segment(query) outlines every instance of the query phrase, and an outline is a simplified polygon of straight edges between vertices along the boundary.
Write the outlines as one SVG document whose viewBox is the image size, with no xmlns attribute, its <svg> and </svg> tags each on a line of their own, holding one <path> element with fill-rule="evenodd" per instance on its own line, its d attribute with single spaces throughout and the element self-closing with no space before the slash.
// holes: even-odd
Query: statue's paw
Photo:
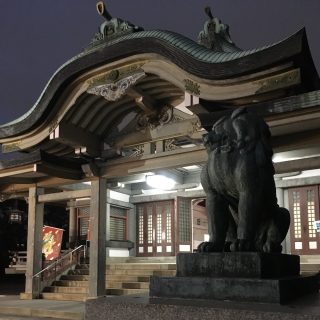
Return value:
<svg viewBox="0 0 320 320">
<path fill-rule="evenodd" d="M 264 252 L 271 253 L 271 252 L 276 253 L 281 253 L 282 251 L 282 245 L 274 242 L 268 241 L 263 245 L 262 251 Z"/>
<path fill-rule="evenodd" d="M 237 239 L 237 240 L 233 242 L 230 246 L 230 250 L 233 252 L 239 252 L 254 251 L 253 248 L 251 241 L 244 239 Z"/>
<path fill-rule="evenodd" d="M 219 252 L 223 251 L 223 249 L 222 247 L 217 245 L 213 242 L 202 242 L 197 248 L 197 252 Z"/>
</svg>

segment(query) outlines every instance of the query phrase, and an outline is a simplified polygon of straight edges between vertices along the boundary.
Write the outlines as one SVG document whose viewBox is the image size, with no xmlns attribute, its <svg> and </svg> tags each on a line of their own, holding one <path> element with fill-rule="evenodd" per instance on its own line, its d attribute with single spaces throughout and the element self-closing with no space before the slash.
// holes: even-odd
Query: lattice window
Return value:
<svg viewBox="0 0 320 320">
<path fill-rule="evenodd" d="M 110 209 L 110 240 L 116 240 L 120 241 L 127 240 L 127 209 L 119 207 L 111 206 Z"/>
<path fill-rule="evenodd" d="M 83 217 L 79 219 L 79 236 L 81 240 L 86 240 L 88 232 L 89 220 L 89 218 Z"/>
<path fill-rule="evenodd" d="M 89 225 L 90 207 L 88 206 L 84 206 L 86 207 L 78 207 L 77 209 L 77 213 L 79 220 L 79 231 L 78 229 L 79 235 L 79 239 L 83 241 L 86 240 L 87 240 L 88 229 Z"/>
<path fill-rule="evenodd" d="M 121 241 L 127 240 L 126 231 L 126 219 L 117 217 L 110 217 L 110 240 L 114 240 Z"/>
<path fill-rule="evenodd" d="M 190 231 L 191 227 L 190 223 L 191 223 L 190 215 L 191 217 L 190 206 L 190 199 L 184 199 L 182 198 L 178 201 L 179 205 L 179 238 L 180 242 L 190 242 L 191 240 L 191 233 Z"/>
<path fill-rule="evenodd" d="M 165 207 L 166 213 L 166 230 L 167 240 L 166 238 L 167 243 L 171 243 L 172 239 L 171 238 L 171 210 L 170 205 L 168 205 Z"/>
<path fill-rule="evenodd" d="M 157 216 L 157 243 L 161 243 L 162 241 L 162 208 L 159 206 L 157 206 L 156 208 L 157 214 L 156 212 Z"/>
<path fill-rule="evenodd" d="M 138 217 L 139 233 L 139 244 L 143 244 L 144 242 L 144 235 L 143 233 L 144 229 L 143 231 L 144 227 L 143 229 L 144 222 L 143 207 L 138 207 Z"/>
<path fill-rule="evenodd" d="M 127 209 L 119 207 L 114 206 L 110 206 L 110 215 L 113 216 L 122 217 L 126 217 L 127 215 Z"/>
<path fill-rule="evenodd" d="M 152 207 L 148 207 L 147 210 L 147 235 L 148 243 L 152 243 L 153 241 L 153 212 Z"/>
<path fill-rule="evenodd" d="M 90 207 L 88 206 L 84 207 L 79 207 L 78 210 L 78 214 L 81 215 L 89 215 L 90 213 Z"/>
<path fill-rule="evenodd" d="M 300 196 L 300 192 L 296 191 L 293 191 L 293 208 L 294 226 L 294 232 L 295 238 L 301 238 L 301 213 Z"/>
<path fill-rule="evenodd" d="M 308 190 L 307 193 L 307 209 L 308 223 L 309 237 L 311 238 L 315 238 L 316 236 L 316 230 L 314 229 L 315 213 L 315 195 L 314 190 Z"/>
</svg>

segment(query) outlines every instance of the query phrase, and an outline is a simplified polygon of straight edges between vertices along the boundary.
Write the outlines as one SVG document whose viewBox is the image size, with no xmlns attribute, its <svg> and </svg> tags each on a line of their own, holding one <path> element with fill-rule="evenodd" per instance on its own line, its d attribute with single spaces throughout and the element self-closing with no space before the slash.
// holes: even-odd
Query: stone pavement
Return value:
<svg viewBox="0 0 320 320">
<path fill-rule="evenodd" d="M 154 301 L 150 303 L 148 295 L 140 296 L 135 295 L 131 296 L 101 298 L 84 302 L 40 300 L 20 300 L 18 293 L 24 291 L 23 279 L 14 281 L 11 279 L 5 282 L 3 278 L 0 281 L 0 320 L 43 320 L 58 319 L 83 320 L 85 316 L 85 308 L 87 315 L 86 320 L 113 319 L 130 320 L 157 319 L 164 320 L 168 319 L 183 320 L 229 319 L 233 320 L 242 319 L 251 319 L 258 320 L 263 319 L 270 320 L 280 319 L 301 320 L 320 320 L 320 295 L 309 296 L 286 305 L 255 303 L 238 303 L 220 301 L 190 300 L 179 299 L 175 301 L 169 301 L 165 299 Z"/>
<path fill-rule="evenodd" d="M 84 320 L 84 312 L 85 304 L 84 302 L 64 301 L 42 300 L 37 299 L 33 300 L 20 300 L 19 294 L 24 291 L 25 275 L 0 275 L 0 320 L 16 320 L 25 319 L 23 320 L 57 319 Z"/>
<path fill-rule="evenodd" d="M 95 300 L 87 300 L 86 305 L 85 320 L 119 320 L 202 320 L 265 320 L 320 320 L 320 295 L 316 294 L 311 296 L 306 296 L 302 299 L 296 300 L 286 305 L 281 305 L 274 303 L 258 303 L 205 300 L 167 299 L 149 299 L 148 295 L 142 296 L 102 297 Z"/>
<path fill-rule="evenodd" d="M 48 318 L 76 320 L 84 320 L 84 312 L 85 304 L 84 302 L 66 301 L 40 300 L 42 299 L 26 300 L 20 300 L 20 297 L 16 295 L 0 295 L 0 319 L 11 319 L 7 316 L 24 317 L 32 317 L 30 318 L 26 318 L 31 320 L 33 318 L 38 319 L 44 318 L 48 319 Z"/>
</svg>

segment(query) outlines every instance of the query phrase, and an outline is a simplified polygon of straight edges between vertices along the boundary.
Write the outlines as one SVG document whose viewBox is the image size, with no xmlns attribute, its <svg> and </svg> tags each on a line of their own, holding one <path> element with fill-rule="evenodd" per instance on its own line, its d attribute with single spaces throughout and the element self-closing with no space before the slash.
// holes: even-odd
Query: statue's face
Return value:
<svg viewBox="0 0 320 320">
<path fill-rule="evenodd" d="M 219 146 L 221 140 L 221 136 L 220 134 L 216 134 L 214 131 L 210 131 L 209 133 L 203 135 L 202 138 L 204 145 L 206 148 L 208 152 L 209 152 L 213 150 Z"/>
</svg>

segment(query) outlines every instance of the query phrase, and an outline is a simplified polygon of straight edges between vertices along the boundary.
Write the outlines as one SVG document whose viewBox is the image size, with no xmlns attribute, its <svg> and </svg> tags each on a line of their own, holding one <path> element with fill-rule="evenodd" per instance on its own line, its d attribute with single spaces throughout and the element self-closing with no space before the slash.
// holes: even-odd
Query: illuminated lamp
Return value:
<svg viewBox="0 0 320 320">
<path fill-rule="evenodd" d="M 146 183 L 151 187 L 155 189 L 164 190 L 169 190 L 173 188 L 175 186 L 176 182 L 176 181 L 171 178 L 158 174 L 154 174 L 156 175 L 147 175 L 146 178 Z"/>
</svg>

